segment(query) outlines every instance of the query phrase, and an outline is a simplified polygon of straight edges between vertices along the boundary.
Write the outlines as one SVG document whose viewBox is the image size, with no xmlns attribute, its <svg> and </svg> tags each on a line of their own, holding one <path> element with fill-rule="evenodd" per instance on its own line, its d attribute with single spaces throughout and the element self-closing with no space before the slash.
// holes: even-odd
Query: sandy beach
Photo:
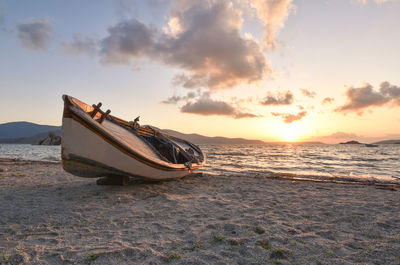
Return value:
<svg viewBox="0 0 400 265">
<path fill-rule="evenodd" d="M 174 181 L 153 183 L 133 181 L 127 186 L 97 186 L 95 180 L 75 177 L 63 171 L 60 163 L 32 162 L 0 159 L 0 169 L 8 168 L 8 172 L 0 172 L 0 264 L 7 264 L 400 264 L 400 188 L 388 189 L 374 185 L 356 185 L 268 179 L 262 176 L 246 177 L 200 174 Z"/>
</svg>

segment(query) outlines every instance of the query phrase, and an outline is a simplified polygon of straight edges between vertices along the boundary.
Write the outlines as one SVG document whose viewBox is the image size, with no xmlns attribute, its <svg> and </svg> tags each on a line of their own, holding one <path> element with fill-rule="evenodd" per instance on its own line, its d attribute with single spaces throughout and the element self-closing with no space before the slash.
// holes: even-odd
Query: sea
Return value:
<svg viewBox="0 0 400 265">
<path fill-rule="evenodd" d="M 260 144 L 256 145 L 242 144 L 210 144 L 199 146 L 206 153 L 207 163 L 200 171 L 210 174 L 221 175 L 248 176 L 274 178 L 283 178 L 297 180 L 302 180 L 338 182 L 354 182 L 396 184 L 400 184 L 400 145 L 393 144 L 381 145 L 377 147 L 367 147 L 363 145 L 311 145 L 289 144 Z M 61 151 L 60 146 L 44 146 L 21 144 L 0 144 L 0 158 L 7 158 L 55 162 L 61 161 Z"/>
</svg>

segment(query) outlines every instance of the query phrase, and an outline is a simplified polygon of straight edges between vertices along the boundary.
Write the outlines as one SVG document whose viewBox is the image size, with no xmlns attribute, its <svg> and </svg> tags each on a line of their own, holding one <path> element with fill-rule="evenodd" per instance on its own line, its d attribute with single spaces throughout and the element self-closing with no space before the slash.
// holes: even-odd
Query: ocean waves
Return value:
<svg viewBox="0 0 400 265">
<path fill-rule="evenodd" d="M 367 148 L 363 146 L 331 145 L 256 145 L 210 144 L 200 146 L 207 155 L 207 163 L 201 171 L 212 174 L 258 176 L 319 181 L 369 182 L 390 183 L 400 184 L 400 145 L 380 145 L 376 148 Z M 0 145 L 0 157 L 42 161 L 56 162 L 61 160 L 61 146 L 11 145 Z"/>
<path fill-rule="evenodd" d="M 318 181 L 355 182 L 393 183 L 400 184 L 400 172 L 398 168 L 400 156 L 400 149 L 398 145 L 381 145 L 377 148 L 371 149 L 364 146 L 329 145 L 203 145 L 202 148 L 208 155 L 208 163 L 203 170 L 206 172 L 218 172 L 222 174 L 237 174 L 244 175 L 248 174 L 260 176 Z"/>
</svg>

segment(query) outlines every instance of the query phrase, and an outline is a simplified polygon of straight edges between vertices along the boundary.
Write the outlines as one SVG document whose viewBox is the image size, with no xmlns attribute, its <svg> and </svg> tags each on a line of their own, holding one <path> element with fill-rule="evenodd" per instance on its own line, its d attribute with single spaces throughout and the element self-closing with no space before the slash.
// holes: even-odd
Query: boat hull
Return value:
<svg viewBox="0 0 400 265">
<path fill-rule="evenodd" d="M 133 177 L 156 181 L 180 178 L 188 175 L 205 164 L 205 156 L 199 147 L 187 141 L 170 136 L 148 126 L 131 127 L 131 123 L 110 115 L 99 110 L 100 104 L 91 106 L 70 96 L 63 95 L 64 107 L 62 125 L 61 156 L 64 170 L 77 176 L 89 178 L 105 177 L 119 179 L 125 179 Z M 171 156 L 170 150 L 174 153 L 169 159 L 165 156 Z"/>
<path fill-rule="evenodd" d="M 107 176 L 109 177 L 116 176 L 125 176 L 136 177 L 151 180 L 166 180 L 180 178 L 190 174 L 191 170 L 183 167 L 179 168 L 164 168 L 153 165 L 149 165 L 140 161 L 127 152 L 123 151 L 114 144 L 106 140 L 105 138 L 89 129 L 80 122 L 73 118 L 64 118 L 62 124 L 62 162 L 64 170 L 80 177 L 95 178 Z"/>
</svg>

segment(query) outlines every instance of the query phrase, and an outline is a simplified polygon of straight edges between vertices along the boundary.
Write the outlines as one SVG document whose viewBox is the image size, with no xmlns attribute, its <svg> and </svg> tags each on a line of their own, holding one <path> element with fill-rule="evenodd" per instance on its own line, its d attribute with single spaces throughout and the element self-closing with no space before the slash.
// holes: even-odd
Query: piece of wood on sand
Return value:
<svg viewBox="0 0 400 265">
<path fill-rule="evenodd" d="M 99 185 L 112 185 L 127 186 L 129 183 L 129 176 L 107 176 L 105 177 L 104 177 L 97 179 L 96 184 Z"/>
</svg>

